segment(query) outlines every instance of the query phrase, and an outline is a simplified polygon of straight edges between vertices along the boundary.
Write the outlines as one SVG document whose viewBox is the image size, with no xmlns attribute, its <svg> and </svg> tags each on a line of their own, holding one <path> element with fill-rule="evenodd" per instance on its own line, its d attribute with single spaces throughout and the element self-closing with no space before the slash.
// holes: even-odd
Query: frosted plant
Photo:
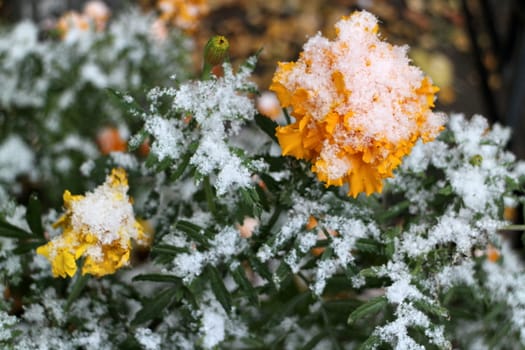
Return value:
<svg viewBox="0 0 525 350">
<path fill-rule="evenodd" d="M 380 39 L 376 17 L 360 11 L 337 23 L 335 40 L 318 35 L 308 39 L 297 62 L 279 64 L 271 87 L 284 110 L 278 111 L 277 98 L 259 94 L 251 78 L 256 56 L 239 66 L 228 62 L 228 39 L 216 35 L 205 45 L 201 78 L 191 79 L 171 63 L 169 55 L 192 48 L 150 32 L 154 19 L 134 11 L 97 32 L 90 21 L 86 31 L 70 30 L 61 41 L 37 41 L 36 28 L 23 23 L 0 39 L 0 75 L 6 78 L 7 89 L 0 92 L 0 118 L 14 122 L 0 145 L 0 346 L 9 349 L 359 349 L 517 349 L 525 347 L 524 324 L 523 264 L 500 232 L 523 229 L 523 225 L 511 224 L 524 201 L 525 165 L 505 149 L 511 130 L 499 125 L 490 125 L 482 116 L 447 115 L 432 111 L 436 87 L 406 58 L 406 47 L 393 46 Z M 34 59 L 44 70 L 28 79 L 19 67 Z M 161 1 L 161 16 L 182 6 L 175 2 Z M 66 70 L 75 74 L 67 88 L 57 86 Z M 11 111 L 25 109 L 33 124 Z M 106 87 L 120 90 L 112 94 L 100 93 Z M 57 198 L 67 189 L 65 193 L 63 210 Z M 27 195 L 34 185 L 39 195 Z"/>
</svg>

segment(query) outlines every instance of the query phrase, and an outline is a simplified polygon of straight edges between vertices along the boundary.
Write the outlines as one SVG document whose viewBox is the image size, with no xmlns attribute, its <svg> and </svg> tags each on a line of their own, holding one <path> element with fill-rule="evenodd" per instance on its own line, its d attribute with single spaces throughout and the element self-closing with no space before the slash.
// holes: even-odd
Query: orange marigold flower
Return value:
<svg viewBox="0 0 525 350">
<path fill-rule="evenodd" d="M 501 254 L 499 250 L 494 246 L 490 244 L 488 244 L 486 248 L 486 254 L 487 260 L 494 263 L 498 261 L 500 258 Z"/>
<path fill-rule="evenodd" d="M 97 133 L 96 141 L 99 147 L 100 151 L 103 155 L 107 155 L 112 152 L 125 152 L 127 148 L 126 141 L 122 138 L 118 129 L 114 127 L 105 127 Z"/>
<path fill-rule="evenodd" d="M 165 21 L 173 23 L 173 25 L 186 31 L 192 33 L 198 28 L 200 18 L 206 15 L 209 11 L 207 0 L 158 0 L 157 7 L 160 12 L 160 18 Z"/>
<path fill-rule="evenodd" d="M 394 46 L 381 40 L 378 34 L 377 18 L 365 10 L 341 19 L 336 25 L 336 38 L 332 41 L 319 34 L 308 40 L 297 62 L 280 62 L 270 87 L 277 95 L 283 108 L 291 107 L 295 123 L 277 128 L 276 134 L 284 155 L 289 155 L 312 162 L 312 169 L 327 186 L 349 184 L 349 195 L 356 196 L 362 192 L 369 194 L 382 191 L 383 179 L 393 176 L 393 171 L 410 151 L 417 140 L 430 141 L 444 128 L 445 116 L 431 112 L 438 88 L 432 85 L 431 79 L 423 74 L 420 69 L 409 64 L 406 46 Z"/>
</svg>

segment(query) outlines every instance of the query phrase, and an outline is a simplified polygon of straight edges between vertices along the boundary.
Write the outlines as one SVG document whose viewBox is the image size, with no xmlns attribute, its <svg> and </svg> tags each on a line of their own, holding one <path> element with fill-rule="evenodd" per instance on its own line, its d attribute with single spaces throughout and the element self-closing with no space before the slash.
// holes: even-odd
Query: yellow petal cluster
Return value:
<svg viewBox="0 0 525 350">
<path fill-rule="evenodd" d="M 393 176 L 393 171 L 410 151 L 417 140 L 430 141 L 444 128 L 445 116 L 431 112 L 438 89 L 417 67 L 410 65 L 406 46 L 395 46 L 379 39 L 377 18 L 366 11 L 360 11 L 341 19 L 336 25 L 336 39 L 330 40 L 318 34 L 307 41 L 297 62 L 280 62 L 269 89 L 276 93 L 283 108 L 291 108 L 291 114 L 295 119 L 292 124 L 278 127 L 276 133 L 283 155 L 289 155 L 312 162 L 312 171 L 328 186 L 349 185 L 349 195 L 355 196 L 363 192 L 369 194 L 382 191 L 383 179 Z"/>
<path fill-rule="evenodd" d="M 67 190 L 63 194 L 65 213 L 53 226 L 63 228 L 63 233 L 37 249 L 37 253 L 46 257 L 51 263 L 53 276 L 60 277 L 74 276 L 77 271 L 77 261 L 83 258 L 82 274 L 90 274 L 98 277 L 113 273 L 120 268 L 128 263 L 131 250 L 131 238 L 140 243 L 147 239 L 142 226 L 134 217 L 130 199 L 127 194 L 128 188 L 127 174 L 122 168 L 112 169 L 111 174 L 107 177 L 105 183 L 85 195 L 73 195 Z"/>
<path fill-rule="evenodd" d="M 160 19 L 166 22 L 170 22 L 175 26 L 191 33 L 197 29 L 199 25 L 199 20 L 209 12 L 209 8 L 207 0 L 159 0 L 157 3 L 157 7 L 160 12 Z"/>
</svg>

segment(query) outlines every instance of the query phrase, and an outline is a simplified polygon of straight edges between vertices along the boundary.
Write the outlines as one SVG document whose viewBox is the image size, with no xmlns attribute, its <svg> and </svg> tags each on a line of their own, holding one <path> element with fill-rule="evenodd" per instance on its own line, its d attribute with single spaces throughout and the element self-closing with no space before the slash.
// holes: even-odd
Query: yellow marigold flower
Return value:
<svg viewBox="0 0 525 350">
<path fill-rule="evenodd" d="M 417 140 L 421 138 L 425 142 L 434 139 L 443 128 L 445 117 L 430 110 L 434 105 L 434 96 L 438 89 L 418 68 L 409 64 L 406 46 L 394 46 L 381 40 L 378 34 L 377 18 L 365 10 L 341 19 L 336 25 L 336 38 L 332 41 L 318 34 L 308 40 L 297 62 L 280 62 L 270 87 L 277 95 L 283 108 L 291 107 L 295 123 L 277 128 L 276 134 L 284 155 L 289 155 L 312 162 L 312 169 L 327 186 L 349 184 L 349 195 L 356 196 L 362 192 L 369 194 L 382 191 L 382 179 L 393 176 L 393 171 L 410 151 Z"/>
<path fill-rule="evenodd" d="M 87 31 L 89 28 L 89 20 L 84 14 L 80 14 L 74 11 L 70 11 L 61 16 L 58 21 L 56 27 L 62 39 L 66 37 L 67 33 L 74 29 L 82 31 Z"/>
<path fill-rule="evenodd" d="M 77 260 L 84 258 L 82 269 L 82 274 L 91 274 L 98 277 L 113 273 L 120 268 L 128 263 L 131 249 L 131 238 L 139 243 L 148 240 L 140 223 L 135 219 L 130 199 L 127 194 L 128 188 L 127 176 L 125 170 L 119 168 L 112 170 L 111 174 L 107 177 L 105 183 L 85 195 L 73 195 L 66 190 L 63 196 L 66 212 L 53 226 L 63 228 L 62 235 L 54 238 L 46 244 L 37 248 L 37 253 L 43 255 L 51 262 L 53 276 L 58 277 L 74 276 L 77 271 Z"/>
<path fill-rule="evenodd" d="M 173 23 L 173 25 L 190 33 L 195 31 L 198 27 L 200 18 L 206 15 L 209 11 L 207 0 L 158 0 L 157 7 L 160 12 L 160 18 L 165 21 Z"/>
</svg>

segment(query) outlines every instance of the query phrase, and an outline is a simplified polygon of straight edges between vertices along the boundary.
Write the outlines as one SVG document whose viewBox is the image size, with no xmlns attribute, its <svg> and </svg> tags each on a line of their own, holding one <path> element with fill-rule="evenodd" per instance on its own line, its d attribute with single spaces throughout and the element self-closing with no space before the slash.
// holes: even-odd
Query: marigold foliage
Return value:
<svg viewBox="0 0 525 350">
<path fill-rule="evenodd" d="M 308 40 L 297 62 L 280 62 L 269 89 L 277 94 L 283 108 L 291 107 L 295 121 L 291 124 L 277 128 L 277 135 L 283 154 L 312 161 L 312 169 L 327 186 L 349 184 L 349 195 L 356 196 L 363 191 L 369 194 L 382 191 L 382 179 L 393 176 L 393 171 L 410 151 L 418 139 L 430 142 L 441 130 L 446 118 L 431 111 L 434 104 L 434 94 L 439 90 L 418 68 L 410 65 L 406 54 L 407 47 L 394 46 L 381 40 L 378 34 L 377 18 L 365 11 L 341 19 L 336 25 L 337 37 L 332 41 L 319 35 Z"/>
</svg>

